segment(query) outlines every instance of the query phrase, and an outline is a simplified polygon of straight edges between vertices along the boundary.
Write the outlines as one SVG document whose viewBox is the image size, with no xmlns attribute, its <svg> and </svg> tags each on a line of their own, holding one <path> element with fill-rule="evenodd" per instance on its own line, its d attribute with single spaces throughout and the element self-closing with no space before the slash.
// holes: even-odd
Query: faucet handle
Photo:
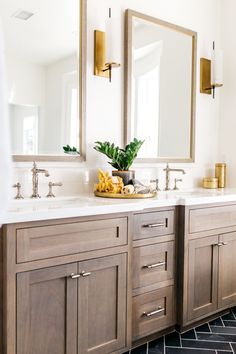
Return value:
<svg viewBox="0 0 236 354">
<path fill-rule="evenodd" d="M 165 168 L 162 170 L 167 172 L 169 169 L 169 163 L 167 163 Z"/>
<path fill-rule="evenodd" d="M 176 178 L 174 180 L 174 186 L 173 190 L 179 190 L 178 186 L 177 185 L 178 182 L 182 182 L 184 180 Z"/>
<path fill-rule="evenodd" d="M 63 184 L 60 182 L 57 183 L 49 182 L 48 187 L 49 185 L 49 191 L 46 197 L 49 198 L 54 198 L 55 196 L 52 191 L 52 188 L 55 187 L 61 187 Z"/>
<path fill-rule="evenodd" d="M 161 191 L 159 187 L 159 179 L 157 178 L 158 179 L 154 179 L 150 180 L 150 183 L 156 183 L 156 189 L 155 187 L 156 191 Z"/>
<path fill-rule="evenodd" d="M 14 199 L 18 200 L 20 199 L 24 199 L 24 198 L 21 194 L 21 185 L 18 181 L 18 183 L 14 184 L 12 187 L 17 189 L 17 193 Z"/>
</svg>

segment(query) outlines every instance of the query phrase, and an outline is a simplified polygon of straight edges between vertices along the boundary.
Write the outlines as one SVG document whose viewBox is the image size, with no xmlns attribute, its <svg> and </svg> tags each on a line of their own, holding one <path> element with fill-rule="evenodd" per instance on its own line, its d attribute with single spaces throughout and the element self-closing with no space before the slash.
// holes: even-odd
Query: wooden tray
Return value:
<svg viewBox="0 0 236 354">
<path fill-rule="evenodd" d="M 118 194 L 113 193 L 99 192 L 96 191 L 94 192 L 95 196 L 100 197 L 107 198 L 124 199 L 143 199 L 152 198 L 156 196 L 158 194 L 155 192 L 144 194 L 132 194 L 128 195 L 117 193 Z"/>
</svg>

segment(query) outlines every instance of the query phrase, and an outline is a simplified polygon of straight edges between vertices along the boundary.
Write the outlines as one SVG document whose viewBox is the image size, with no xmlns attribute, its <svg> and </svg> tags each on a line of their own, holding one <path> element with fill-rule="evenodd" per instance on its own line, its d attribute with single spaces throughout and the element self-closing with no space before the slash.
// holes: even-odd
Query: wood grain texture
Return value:
<svg viewBox="0 0 236 354">
<path fill-rule="evenodd" d="M 16 252 L 15 235 L 15 228 L 11 225 L 3 226 L 3 256 L 4 254 L 3 263 L 3 354 L 16 354 L 16 288 L 15 265 L 15 256 Z"/>
<path fill-rule="evenodd" d="M 60 256 L 84 252 L 100 249 L 124 245 L 128 244 L 127 233 L 127 218 L 121 218 L 119 219 L 112 219 L 82 222 L 68 224 L 36 227 L 20 228 L 16 230 L 17 254 L 17 263 L 21 263 Z"/>
<path fill-rule="evenodd" d="M 118 319 L 123 325 L 119 324 L 120 332 L 125 333 L 122 341 L 120 333 L 118 344 L 122 342 L 120 347 L 114 344 L 116 354 L 124 352 L 131 343 L 131 313 L 130 309 L 131 297 L 131 286 L 130 276 L 131 258 L 131 236 L 128 240 L 127 232 L 131 233 L 131 220 L 126 213 L 93 217 L 85 217 L 62 220 L 56 220 L 8 225 L 3 227 L 3 249 L 4 259 L 3 270 L 4 278 L 3 315 L 4 347 L 2 353 L 7 354 L 14 354 L 31 352 L 43 354 L 47 352 L 61 354 L 58 344 L 67 353 L 73 353 L 74 341 L 78 339 L 78 322 L 70 319 L 79 313 L 76 309 L 78 305 L 77 280 L 73 282 L 77 295 L 69 291 L 70 287 L 68 282 L 67 275 L 54 279 L 50 279 L 51 272 L 57 274 L 56 269 L 64 269 L 64 267 L 70 267 L 73 262 L 77 265 L 74 271 L 78 270 L 78 261 L 94 259 L 98 257 L 111 257 L 115 254 L 121 254 L 126 258 L 119 267 L 119 279 L 123 277 L 123 281 L 119 281 L 119 297 L 116 302 L 120 303 Z M 116 225 L 122 219 L 125 225 L 123 239 L 125 239 L 124 245 L 109 248 L 107 244 L 105 249 L 72 254 L 16 264 L 16 232 L 20 229 L 39 229 L 43 227 L 57 227 L 66 230 L 67 224 L 81 223 L 89 223 L 87 225 L 103 225 Z M 56 342 L 55 347 L 50 348 L 51 343 L 47 338 L 45 323 L 52 323 L 54 314 L 55 323 L 53 335 Z M 24 318 L 26 319 L 31 316 L 31 322 L 32 326 L 25 334 L 25 326 L 15 327 L 18 322 Z M 62 318 L 62 307 L 54 309 L 58 306 L 65 304 L 65 298 L 70 299 L 71 307 L 67 307 Z M 46 338 L 45 343 L 34 348 L 41 334 Z M 50 304 L 53 298 L 58 299 L 56 303 Z M 64 334 L 65 320 L 68 331 Z M 26 300 L 29 296 L 33 299 L 31 303 Z M 16 289 L 16 278 L 18 278 L 18 289 Z M 119 234 L 116 227 L 116 239 Z M 65 346 L 61 346 L 62 340 L 65 342 Z M 66 287 L 70 294 L 64 292 Z M 23 313 L 17 312 L 21 308 Z M 58 334 L 60 340 L 55 339 Z M 54 288 L 58 295 L 54 294 Z M 24 300 L 23 294 L 27 295 Z M 37 341 L 33 342 L 34 336 Z M 30 323 L 27 319 L 26 325 Z M 36 338 L 34 332 L 37 332 Z M 70 332 L 73 338 L 69 336 Z"/>
<path fill-rule="evenodd" d="M 136 240 L 148 238 L 172 234 L 174 233 L 174 210 L 167 211 L 148 212 L 140 214 L 136 214 L 134 217 L 134 221 L 133 240 Z M 148 225 L 153 225 L 153 227 L 148 227 Z"/>
<path fill-rule="evenodd" d="M 189 233 L 193 233 L 205 231 L 210 230 L 216 230 L 220 228 L 225 228 L 234 226 L 236 228 L 236 204 L 232 205 L 222 206 L 202 208 L 190 210 L 189 217 L 190 218 L 189 225 Z"/>
<path fill-rule="evenodd" d="M 3 353 L 3 231 L 1 227 L 0 228 L 0 353 Z"/>
<path fill-rule="evenodd" d="M 226 239 L 231 244 L 231 248 L 234 249 L 234 239 L 233 235 L 236 230 L 236 226 L 233 226 L 234 222 L 234 218 L 231 213 L 225 218 L 225 212 L 235 210 L 236 204 L 227 203 L 178 207 L 178 219 L 177 252 L 178 256 L 177 281 L 177 299 L 178 317 L 177 322 L 180 329 L 186 330 L 197 322 L 199 323 L 221 311 L 236 305 L 236 299 L 234 295 L 234 286 L 235 280 L 231 278 L 230 265 L 225 259 L 228 253 L 227 246 L 213 246 L 214 243 L 217 244 Z M 197 225 L 197 232 L 191 233 L 193 229 L 192 222 L 194 221 L 194 229 Z M 225 279 L 226 289 L 222 285 Z M 223 217 L 223 222 L 216 220 L 218 218 L 220 221 Z M 198 220 L 193 220 L 196 215 Z M 229 259 L 234 256 L 229 254 Z M 217 229 L 212 228 L 217 226 Z M 227 274 L 224 273 L 224 269 Z"/>
<path fill-rule="evenodd" d="M 176 303 L 178 311 L 177 312 L 177 323 L 180 327 L 182 323 L 183 324 L 187 315 L 187 302 L 188 286 L 187 288 L 188 280 L 188 249 L 186 236 L 186 230 L 187 224 L 186 219 L 186 214 L 187 212 L 185 206 L 179 206 L 178 209 L 178 216 L 176 224 L 176 240 L 177 238 L 176 247 L 176 271 L 175 275 L 176 283 Z"/>
<path fill-rule="evenodd" d="M 84 354 L 88 353 L 95 354 L 109 354 L 126 347 L 127 343 L 126 330 L 127 319 L 126 315 L 127 297 L 127 277 L 126 273 L 127 267 L 127 254 L 123 254 L 82 262 L 79 265 L 79 272 L 91 272 L 90 276 L 79 280 L 78 296 L 79 300 L 78 316 L 79 320 L 78 329 L 78 335 L 79 339 L 78 346 L 78 352 Z"/>
<path fill-rule="evenodd" d="M 171 242 L 163 243 L 134 248 L 133 253 L 133 287 L 134 289 L 151 285 L 160 282 L 172 279 L 174 278 L 174 241 Z M 161 262 L 166 264 L 149 269 L 146 267 L 149 265 L 156 265 Z"/>
<path fill-rule="evenodd" d="M 70 264 L 72 265 L 61 266 L 23 273 L 17 275 L 17 354 L 77 354 L 77 281 L 70 278 L 70 274 L 77 272 L 77 264 Z"/>
<path fill-rule="evenodd" d="M 188 320 L 191 320 L 212 312 L 217 309 L 217 298 L 218 276 L 218 236 L 211 236 L 213 237 L 208 237 L 197 240 L 193 240 L 189 242 L 189 261 L 188 259 L 189 267 L 188 292 Z"/>
<path fill-rule="evenodd" d="M 218 296 L 218 307 L 222 308 L 226 306 L 231 307 L 236 304 L 236 277 L 235 279 L 236 271 L 236 232 L 230 233 L 224 234 L 219 236 L 219 242 L 224 244 L 219 249 L 219 275 Z"/>
<path fill-rule="evenodd" d="M 165 288 L 162 288 L 158 290 L 140 295 L 133 297 L 133 340 L 136 340 L 169 327 L 173 324 L 175 324 L 175 319 L 173 303 L 173 287 L 169 287 Z M 143 314 L 153 311 L 157 310 L 160 306 L 165 310 L 158 314 L 151 317 L 147 317 Z"/>
<path fill-rule="evenodd" d="M 100 250 L 96 250 L 92 251 L 79 253 L 75 254 L 56 257 L 24 263 L 18 264 L 16 266 L 16 271 L 17 273 L 49 267 L 57 265 L 62 265 L 64 264 L 77 262 L 91 259 L 96 258 L 108 256 L 121 253 L 125 253 L 128 252 L 129 248 L 128 246 L 119 246 L 121 247 L 116 247 L 108 248 Z"/>
</svg>

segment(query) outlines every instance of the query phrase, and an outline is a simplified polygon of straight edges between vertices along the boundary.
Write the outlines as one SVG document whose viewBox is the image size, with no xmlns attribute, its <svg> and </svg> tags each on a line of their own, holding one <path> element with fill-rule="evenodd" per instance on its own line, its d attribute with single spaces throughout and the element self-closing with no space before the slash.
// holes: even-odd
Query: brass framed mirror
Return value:
<svg viewBox="0 0 236 354">
<path fill-rule="evenodd" d="M 15 161 L 85 161 L 86 79 L 86 44 L 87 28 L 86 24 L 87 0 L 9 0 L 0 2 L 0 8 L 6 51 L 6 65 L 8 80 L 9 114 L 13 159 Z M 62 146 L 76 147 L 77 152 L 65 153 Z"/>
<path fill-rule="evenodd" d="M 125 145 L 135 137 L 145 141 L 136 162 L 194 162 L 195 154 L 195 116 L 196 94 L 196 72 L 197 38 L 196 32 L 181 27 L 128 9 L 126 13 L 125 46 L 125 132 Z"/>
</svg>

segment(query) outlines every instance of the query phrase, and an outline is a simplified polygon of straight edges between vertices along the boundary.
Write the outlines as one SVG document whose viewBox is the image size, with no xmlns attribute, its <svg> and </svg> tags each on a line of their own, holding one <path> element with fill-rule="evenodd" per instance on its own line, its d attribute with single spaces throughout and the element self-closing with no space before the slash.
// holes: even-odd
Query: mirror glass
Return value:
<svg viewBox="0 0 236 354">
<path fill-rule="evenodd" d="M 12 152 L 18 159 L 35 155 L 46 159 L 50 156 L 59 157 L 65 157 L 63 145 L 75 146 L 82 155 L 82 144 L 81 140 L 82 126 L 82 113 L 80 62 L 82 55 L 80 51 L 82 20 L 80 0 L 0 0 L 0 11 L 5 39 L 8 82 L 9 114 L 12 142 Z"/>
<path fill-rule="evenodd" d="M 127 127 L 126 135 L 127 141 L 136 137 L 145 141 L 139 155 L 141 159 L 172 161 L 193 161 L 193 135 L 195 107 L 195 54 L 196 34 L 191 31 L 128 10 L 127 57 L 128 62 L 127 89 L 128 95 L 126 111 L 127 115 Z"/>
</svg>

